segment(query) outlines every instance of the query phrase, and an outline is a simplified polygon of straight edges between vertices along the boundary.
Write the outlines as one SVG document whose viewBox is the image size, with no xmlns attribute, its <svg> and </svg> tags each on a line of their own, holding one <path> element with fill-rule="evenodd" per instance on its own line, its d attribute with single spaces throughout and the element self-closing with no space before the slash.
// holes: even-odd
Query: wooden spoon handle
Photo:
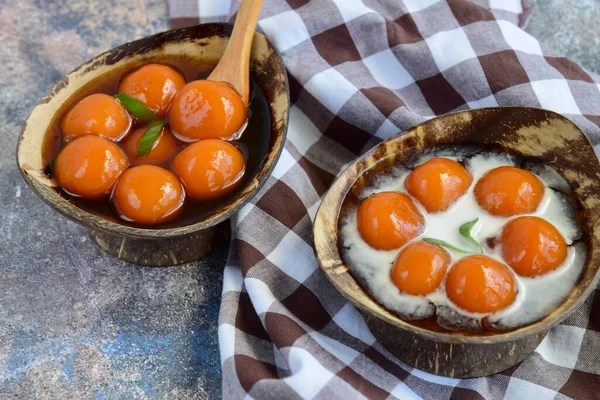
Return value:
<svg viewBox="0 0 600 400">
<path fill-rule="evenodd" d="M 228 82 L 240 95 L 244 103 L 248 106 L 249 100 L 249 63 L 251 47 L 256 26 L 263 2 L 263 0 L 241 0 L 240 5 L 231 36 L 225 52 L 216 67 L 212 72 L 207 79 L 215 81 Z"/>
</svg>

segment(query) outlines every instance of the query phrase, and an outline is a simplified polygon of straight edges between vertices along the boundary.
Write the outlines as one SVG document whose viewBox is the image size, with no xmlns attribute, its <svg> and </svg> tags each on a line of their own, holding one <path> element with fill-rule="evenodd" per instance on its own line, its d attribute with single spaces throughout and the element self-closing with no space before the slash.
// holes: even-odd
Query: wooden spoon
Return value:
<svg viewBox="0 0 600 400">
<path fill-rule="evenodd" d="M 263 2 L 263 0 L 242 0 L 238 12 L 230 39 L 226 49 L 218 64 L 207 79 L 214 81 L 226 82 L 234 88 L 240 95 L 245 105 L 248 106 L 249 100 L 249 72 L 250 68 L 249 64 L 251 47 L 257 22 Z"/>
</svg>

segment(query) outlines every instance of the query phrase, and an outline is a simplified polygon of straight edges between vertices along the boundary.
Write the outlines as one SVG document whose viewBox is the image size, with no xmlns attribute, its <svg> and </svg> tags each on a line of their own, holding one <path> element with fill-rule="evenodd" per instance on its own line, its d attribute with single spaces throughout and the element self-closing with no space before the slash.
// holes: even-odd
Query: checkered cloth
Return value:
<svg viewBox="0 0 600 400">
<path fill-rule="evenodd" d="M 501 399 L 600 399 L 600 292 L 595 292 L 577 312 L 550 332 L 533 354 L 520 365 L 491 377 L 465 380 L 439 377 L 409 367 L 390 355 L 373 337 L 360 314 L 332 287 L 318 267 L 312 250 L 311 225 L 321 199 L 337 173 L 378 142 L 427 119 L 450 111 L 487 106 L 535 106 L 557 111 L 576 122 L 596 144 L 600 143 L 600 77 L 557 55 L 517 26 L 524 21 L 521 1 L 411 0 L 265 0 L 259 27 L 282 54 L 288 70 L 292 102 L 287 143 L 273 175 L 253 201 L 232 220 L 234 235 L 224 278 L 219 331 L 225 398 L 300 398 Z M 223 0 L 169 0 L 174 27 L 201 22 L 229 19 L 238 6 Z"/>
</svg>

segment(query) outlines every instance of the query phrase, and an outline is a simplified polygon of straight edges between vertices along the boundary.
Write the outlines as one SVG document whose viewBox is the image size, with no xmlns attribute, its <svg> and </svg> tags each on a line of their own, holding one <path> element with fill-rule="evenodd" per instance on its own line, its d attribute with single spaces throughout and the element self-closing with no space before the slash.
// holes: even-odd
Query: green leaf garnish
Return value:
<svg viewBox="0 0 600 400">
<path fill-rule="evenodd" d="M 431 238 L 422 238 L 423 241 L 430 244 L 436 245 L 447 248 L 454 251 L 465 254 L 468 254 L 473 253 L 472 252 L 461 249 L 445 241 L 437 239 Z"/>
<path fill-rule="evenodd" d="M 142 103 L 136 99 L 129 95 L 125 93 L 120 93 L 113 96 L 126 108 L 129 113 L 137 119 L 145 123 L 150 123 L 161 119 L 156 115 L 156 114 Z"/>
<path fill-rule="evenodd" d="M 139 157 L 149 154 L 153 147 L 155 141 L 161 133 L 164 126 L 164 121 L 160 121 L 147 127 L 147 128 L 139 142 L 137 151 L 136 156 Z"/>
<path fill-rule="evenodd" d="M 483 249 L 481 245 L 471 234 L 472 229 L 476 224 L 478 222 L 478 218 L 474 220 L 466 223 L 460 226 L 459 229 L 460 234 L 470 243 L 476 247 L 478 249 L 479 253 L 484 253 Z"/>
</svg>

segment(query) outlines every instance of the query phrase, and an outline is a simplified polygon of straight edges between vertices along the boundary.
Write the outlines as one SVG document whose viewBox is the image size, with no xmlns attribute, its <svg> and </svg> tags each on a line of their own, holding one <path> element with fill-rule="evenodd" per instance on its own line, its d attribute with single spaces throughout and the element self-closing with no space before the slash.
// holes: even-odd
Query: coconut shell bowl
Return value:
<svg viewBox="0 0 600 400">
<path fill-rule="evenodd" d="M 250 58 L 250 78 L 264 93 L 270 119 L 265 155 L 235 193 L 201 218 L 185 224 L 160 228 L 139 227 L 86 210 L 60 192 L 55 181 L 46 174 L 47 162 L 44 158 L 44 148 L 47 135 L 65 110 L 72 106 L 76 100 L 77 94 L 91 85 L 114 79 L 142 65 L 153 62 L 167 62 L 174 57 L 207 66 L 207 70 L 218 63 L 225 50 L 232 31 L 232 25 L 212 23 L 157 34 L 116 47 L 88 61 L 60 80 L 32 111 L 19 137 L 17 153 L 17 161 L 24 178 L 37 195 L 63 215 L 85 227 L 93 240 L 101 249 L 121 259 L 134 264 L 153 266 L 163 266 L 174 265 L 200 259 L 221 242 L 227 240 L 226 227 L 222 224 L 254 196 L 269 176 L 277 161 L 283 148 L 288 123 L 289 93 L 286 71 L 281 57 L 264 36 L 258 33 L 254 34 Z"/>
<path fill-rule="evenodd" d="M 600 164 L 591 144 L 580 129 L 567 119 L 551 111 L 530 108 L 509 107 L 468 110 L 446 115 L 430 120 L 379 144 L 348 167 L 336 180 L 324 198 L 315 220 L 314 229 L 315 251 L 322 270 L 341 294 L 360 310 L 372 332 L 382 345 L 401 360 L 414 367 L 438 375 L 460 378 L 479 377 L 493 374 L 514 366 L 533 352 L 550 329 L 567 317 L 582 304 L 596 286 L 600 277 Z M 390 168 L 432 149 L 474 145 L 479 148 L 505 152 L 548 165 L 565 178 L 573 190 L 573 196 L 580 209 L 583 238 L 588 250 L 584 268 L 578 281 L 564 301 L 541 320 L 511 331 L 475 333 L 445 331 L 407 322 L 375 301 L 354 276 L 340 254 L 338 223 L 344 202 L 365 185 L 372 173 Z"/>
</svg>

